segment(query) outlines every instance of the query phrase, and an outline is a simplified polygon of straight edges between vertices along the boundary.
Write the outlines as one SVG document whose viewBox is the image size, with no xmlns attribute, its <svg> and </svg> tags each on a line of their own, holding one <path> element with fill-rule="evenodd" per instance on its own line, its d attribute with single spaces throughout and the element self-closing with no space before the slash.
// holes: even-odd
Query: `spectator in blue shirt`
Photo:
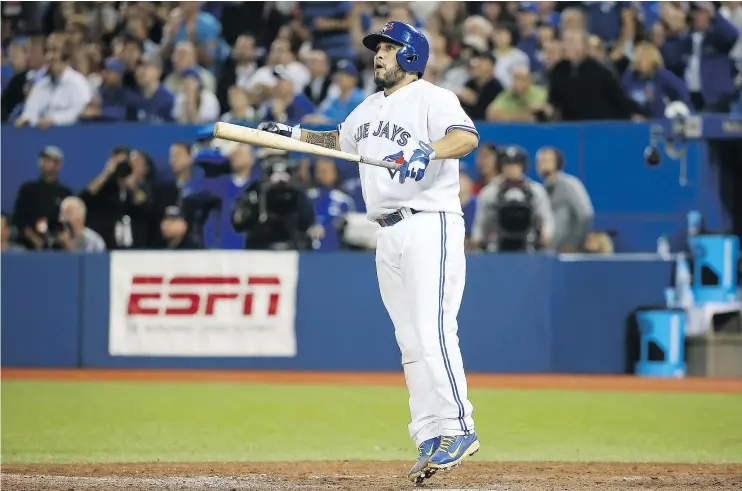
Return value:
<svg viewBox="0 0 742 491">
<path fill-rule="evenodd" d="M 348 1 L 326 1 L 318 2 L 300 1 L 299 6 L 302 24 L 311 32 L 312 48 L 326 52 L 328 56 L 333 63 L 343 59 L 352 59 L 356 57 L 350 33 L 352 27 L 351 18 L 352 3 Z"/>
<path fill-rule="evenodd" d="M 717 13 L 712 2 L 692 2 L 692 29 L 683 39 L 683 56 L 686 63 L 685 80 L 691 92 L 691 99 L 696 109 L 711 112 L 728 112 L 735 92 L 734 81 L 735 68 L 730 53 L 740 35 L 737 29 L 726 19 Z"/>
<path fill-rule="evenodd" d="M 354 210 L 353 200 L 347 195 L 338 189 L 339 175 L 335 162 L 328 158 L 318 158 L 315 164 L 315 180 L 318 185 L 308 191 L 308 196 L 314 206 L 316 225 L 310 230 L 310 234 L 313 238 L 313 249 L 320 251 L 332 251 L 340 249 L 342 244 L 340 229 L 340 222 L 345 214 Z"/>
<path fill-rule="evenodd" d="M 181 1 L 178 8 L 173 9 L 170 18 L 163 28 L 162 55 L 165 59 L 169 58 L 174 47 L 180 41 L 190 41 L 196 46 L 198 55 L 198 63 L 212 71 L 216 71 L 221 60 L 221 52 L 223 47 L 221 41 L 221 24 L 213 15 L 207 12 L 201 11 L 201 2 L 193 1 Z"/>
<path fill-rule="evenodd" d="M 648 118 L 664 118 L 665 108 L 670 102 L 678 100 L 691 107 L 690 94 L 683 81 L 669 71 L 664 68 L 661 55 L 657 47 L 647 41 L 638 44 L 635 50 L 632 69 L 626 71 L 622 78 L 622 83 L 628 95 L 638 107 L 634 112 Z"/>
<path fill-rule="evenodd" d="M 311 103 L 305 95 L 300 93 L 296 94 L 294 90 L 294 85 L 289 74 L 283 66 L 277 66 L 274 70 L 274 75 L 276 78 L 276 84 L 272 91 L 272 96 L 261 108 L 261 120 L 267 120 L 279 122 L 287 124 L 298 124 L 306 115 L 311 113 L 314 109 Z"/>
<path fill-rule="evenodd" d="M 629 18 L 623 15 L 623 10 L 632 9 L 631 2 L 601 1 L 584 2 L 586 8 L 588 29 L 590 33 L 598 36 L 607 46 L 612 47 L 617 42 L 622 32 L 624 22 L 629 22 Z"/>
<path fill-rule="evenodd" d="M 136 110 L 136 120 L 143 122 L 154 123 L 169 122 L 173 121 L 172 114 L 174 103 L 174 96 L 165 87 L 160 81 L 162 71 L 159 56 L 150 54 L 143 56 L 141 65 L 137 68 L 136 77 L 139 88 L 140 96 Z"/>
<path fill-rule="evenodd" d="M 339 88 L 339 95 L 333 96 L 328 96 L 318 109 L 318 114 L 306 116 L 303 120 L 305 123 L 326 124 L 336 125 L 343 122 L 350 114 L 366 97 L 364 91 L 357 87 L 359 77 L 357 69 L 351 61 L 345 60 L 341 60 L 337 65 L 336 71 L 333 77 L 334 84 Z"/>
<path fill-rule="evenodd" d="M 541 46 L 541 44 L 537 30 L 537 6 L 528 3 L 520 5 L 517 18 L 518 25 L 519 41 L 516 47 L 529 56 L 531 70 L 539 73 L 543 67 L 538 56 Z"/>
<path fill-rule="evenodd" d="M 84 114 L 88 118 L 104 121 L 115 121 L 120 122 L 134 119 L 135 113 L 140 97 L 134 92 L 122 86 L 122 81 L 125 70 L 124 62 L 114 58 L 109 58 L 105 63 L 103 74 L 103 82 L 98 92 Z"/>
<path fill-rule="evenodd" d="M 252 182 L 254 155 L 252 146 L 244 144 L 238 144 L 233 150 L 229 157 L 230 173 L 206 180 L 204 185 L 207 191 L 218 199 L 220 204 L 216 212 L 211 215 L 204 228 L 205 244 L 206 248 L 229 249 L 244 249 L 245 237 L 243 233 L 236 232 L 233 227 L 231 219 L 232 209 L 236 200 L 243 192 L 244 188 Z"/>
<path fill-rule="evenodd" d="M 540 1 L 536 2 L 525 2 L 531 4 L 536 3 L 537 9 L 537 23 L 545 25 L 549 25 L 556 29 L 560 23 L 560 14 L 555 11 L 556 2 L 552 1 Z"/>
</svg>

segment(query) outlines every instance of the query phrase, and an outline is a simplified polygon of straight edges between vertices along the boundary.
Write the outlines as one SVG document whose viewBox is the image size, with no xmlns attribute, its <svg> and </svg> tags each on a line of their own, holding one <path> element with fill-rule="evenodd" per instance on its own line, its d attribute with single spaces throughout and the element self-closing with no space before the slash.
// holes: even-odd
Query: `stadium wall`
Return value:
<svg viewBox="0 0 742 491">
<path fill-rule="evenodd" d="M 111 276 L 112 254 L 6 253 L 2 254 L 2 365 L 51 367 L 234 368 L 360 371 L 399 371 L 400 357 L 390 322 L 379 297 L 373 255 L 364 253 L 299 254 L 295 302 L 295 355 L 276 357 L 228 356 L 122 356 L 110 354 Z M 671 263 L 649 258 L 584 258 L 510 254 L 468 256 L 467 285 L 459 317 L 461 346 L 469 372 L 523 373 L 623 373 L 625 364 L 625 341 L 626 319 L 633 309 L 641 305 L 661 303 L 671 272 Z M 217 257 L 228 253 L 215 251 L 203 253 Z M 169 253 L 137 252 L 146 255 Z"/>
<path fill-rule="evenodd" d="M 680 166 L 677 161 L 665 157 L 662 166 L 651 168 L 644 164 L 643 153 L 649 141 L 649 124 L 593 122 L 589 124 L 500 125 L 491 123 L 477 123 L 483 140 L 521 145 L 529 151 L 532 161 L 538 148 L 545 145 L 552 145 L 562 149 L 566 157 L 566 171 L 581 177 L 590 194 L 596 211 L 595 229 L 613 231 L 616 252 L 648 252 L 655 249 L 657 236 L 668 235 L 674 247 L 682 247 L 685 242 L 683 227 L 687 211 L 694 209 L 701 211 L 710 230 L 722 228 L 723 220 L 715 168 L 708 163 L 708 145 L 704 142 L 692 142 L 687 145 L 688 185 L 679 185 Z M 176 140 L 193 141 L 196 127 L 176 125 L 101 124 L 51 128 L 47 131 L 3 126 L 1 136 L 4 143 L 0 149 L 2 160 L 2 207 L 4 211 L 12 210 L 15 197 L 21 183 L 37 176 L 36 161 L 40 150 L 47 145 L 57 145 L 66 153 L 61 179 L 75 190 L 80 190 L 102 169 L 111 149 L 116 146 L 127 145 L 150 153 L 161 168 L 166 168 L 169 144 Z M 474 154 L 464 160 L 473 171 Z M 531 163 L 527 172 L 534 178 L 535 164 Z"/>
</svg>

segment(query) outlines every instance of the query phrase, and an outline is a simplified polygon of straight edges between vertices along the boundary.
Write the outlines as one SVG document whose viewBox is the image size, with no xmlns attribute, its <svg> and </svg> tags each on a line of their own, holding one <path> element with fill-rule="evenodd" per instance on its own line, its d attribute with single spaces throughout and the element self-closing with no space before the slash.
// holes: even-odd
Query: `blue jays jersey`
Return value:
<svg viewBox="0 0 742 491">
<path fill-rule="evenodd" d="M 333 251 L 341 248 L 341 238 L 339 229 L 336 226 L 337 221 L 350 211 L 354 211 L 354 204 L 352 199 L 344 193 L 336 189 L 329 189 L 320 187 L 316 187 L 309 190 L 307 194 L 314 207 L 316 223 L 324 228 L 324 235 L 318 242 L 318 246 L 314 250 L 325 251 Z"/>
<path fill-rule="evenodd" d="M 417 80 L 400 88 L 388 96 L 382 91 L 375 93 L 364 100 L 338 128 L 341 151 L 402 164 L 410 158 L 413 152 L 420 147 L 419 142 L 430 143 L 441 139 L 452 130 L 464 130 L 479 136 L 474 124 L 464 111 L 456 95 L 452 92 L 423 80 Z M 404 183 L 399 182 L 398 171 L 367 165 L 360 165 L 360 178 L 368 218 L 372 220 L 407 206 L 421 211 L 446 212 L 463 215 L 459 199 L 459 159 L 437 159 L 430 162 L 425 172 L 425 178 L 419 181 L 408 180 Z"/>
</svg>

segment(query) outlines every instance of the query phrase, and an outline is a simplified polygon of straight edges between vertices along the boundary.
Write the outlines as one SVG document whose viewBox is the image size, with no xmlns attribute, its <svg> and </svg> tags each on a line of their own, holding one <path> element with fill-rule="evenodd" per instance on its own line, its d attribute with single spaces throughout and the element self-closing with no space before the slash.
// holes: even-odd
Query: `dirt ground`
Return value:
<svg viewBox="0 0 742 491">
<path fill-rule="evenodd" d="M 335 462 L 90 464 L 82 465 L 3 465 L 0 483 L 1 490 L 34 491 L 101 491 L 116 490 L 139 491 L 201 490 L 218 491 L 266 490 L 337 491 L 389 491 L 416 489 L 405 477 L 412 462 L 377 462 L 343 461 Z M 477 462 L 475 457 L 458 468 L 435 476 L 419 489 L 455 491 L 517 491 L 596 490 L 619 491 L 639 489 L 646 490 L 736 490 L 742 489 L 742 465 L 524 462 L 520 463 Z M 68 370 L 2 369 L 2 379 L 159 381 L 176 382 L 242 382 L 280 384 L 404 385 L 403 375 L 395 373 L 365 374 L 298 372 L 144 370 Z M 628 376 L 491 375 L 472 374 L 467 376 L 471 387 L 484 388 L 604 390 L 742 393 L 742 379 L 657 379 Z"/>
<path fill-rule="evenodd" d="M 331 491 L 390 491 L 417 489 L 406 478 L 409 462 L 354 462 L 341 462 L 227 463 L 68 465 L 4 465 L 1 486 L 3 490 L 32 491 L 97 491 L 110 490 L 145 491 L 206 490 L 212 491 L 273 490 Z M 418 490 L 473 490 L 482 491 L 601 490 L 620 491 L 637 489 L 648 490 L 742 490 L 742 465 L 639 464 L 597 463 L 479 463 L 473 460 L 456 469 L 435 476 Z"/>
</svg>

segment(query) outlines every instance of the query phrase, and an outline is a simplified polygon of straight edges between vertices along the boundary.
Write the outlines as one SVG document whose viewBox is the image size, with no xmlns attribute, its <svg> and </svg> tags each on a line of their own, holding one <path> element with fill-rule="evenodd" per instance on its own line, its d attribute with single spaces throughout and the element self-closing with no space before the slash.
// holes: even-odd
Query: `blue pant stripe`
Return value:
<svg viewBox="0 0 742 491">
<path fill-rule="evenodd" d="M 464 408 L 458 393 L 457 385 L 450 365 L 450 361 L 448 356 L 443 327 L 443 304 L 445 284 L 445 265 L 447 252 L 446 247 L 447 231 L 445 214 L 441 211 L 439 215 L 441 222 L 441 251 L 440 270 L 439 293 L 439 301 L 438 324 L 439 338 L 444 364 L 453 393 L 454 399 L 458 407 L 459 413 L 458 418 L 462 431 L 467 432 L 464 417 Z"/>
</svg>

